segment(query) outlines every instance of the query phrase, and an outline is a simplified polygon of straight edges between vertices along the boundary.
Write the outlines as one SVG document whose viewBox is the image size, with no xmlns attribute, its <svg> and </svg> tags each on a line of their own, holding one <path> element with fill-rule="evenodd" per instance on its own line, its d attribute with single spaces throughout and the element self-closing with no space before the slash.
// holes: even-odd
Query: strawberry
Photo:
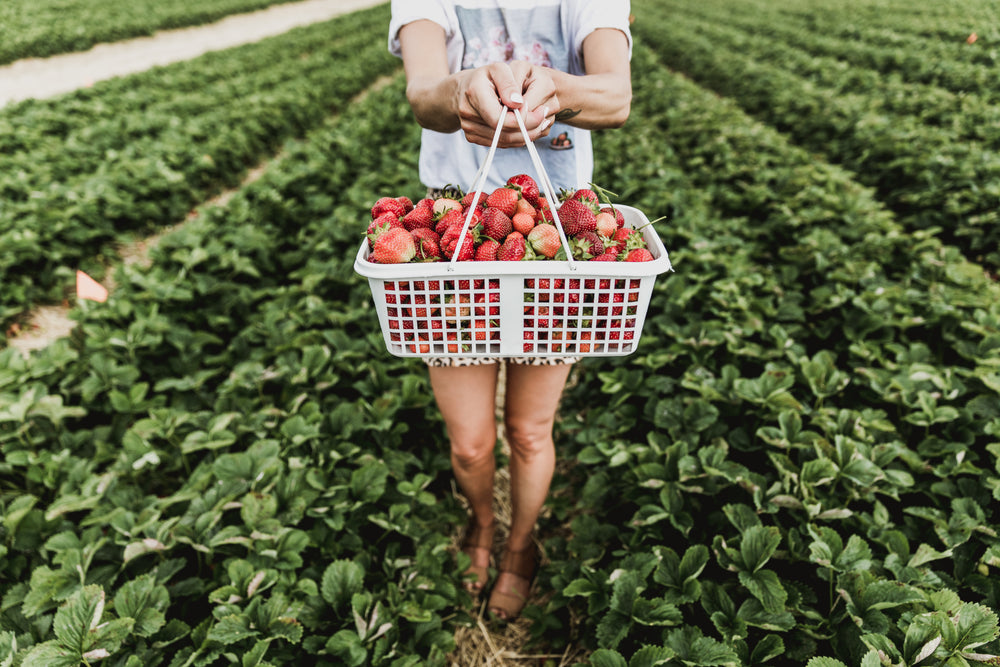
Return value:
<svg viewBox="0 0 1000 667">
<path fill-rule="evenodd" d="M 461 226 L 455 226 L 450 229 L 457 229 L 452 238 L 447 235 L 442 237 L 441 248 L 445 255 L 445 259 L 449 260 L 455 255 L 461 230 Z M 473 234 L 469 231 L 463 241 L 461 249 L 458 253 L 457 261 L 463 261 L 473 260 L 474 255 L 475 238 Z"/>
<path fill-rule="evenodd" d="M 477 261 L 497 261 L 498 257 L 498 252 L 501 246 L 499 242 L 491 238 L 487 238 L 476 248 L 474 258 Z"/>
<path fill-rule="evenodd" d="M 525 199 L 521 198 L 518 201 L 515 214 L 520 213 L 527 214 L 534 218 L 537 214 L 537 209 L 530 203 Z"/>
<path fill-rule="evenodd" d="M 567 236 L 575 236 L 580 233 L 586 231 L 596 231 L 597 225 L 596 217 L 587 205 L 575 199 L 569 199 L 561 204 L 558 210 L 559 219 Z"/>
<path fill-rule="evenodd" d="M 618 228 L 618 226 L 614 216 L 607 212 L 602 211 L 596 215 L 596 227 L 598 234 L 611 239 Z"/>
<path fill-rule="evenodd" d="M 508 217 L 513 216 L 516 212 L 519 195 L 518 190 L 506 187 L 501 187 L 490 193 L 486 200 L 487 207 L 501 209 Z"/>
<path fill-rule="evenodd" d="M 434 228 L 437 233 L 443 236 L 446 230 L 456 223 L 460 225 L 464 224 L 464 214 L 460 208 L 451 208 L 446 211 L 438 220 Z"/>
<path fill-rule="evenodd" d="M 538 225 L 531 229 L 527 236 L 527 240 L 535 252 L 548 258 L 553 259 L 561 246 L 561 242 L 557 229 L 552 225 L 546 224 Z"/>
<path fill-rule="evenodd" d="M 376 201 L 371 210 L 371 216 L 373 220 L 385 213 L 392 213 L 398 218 L 403 216 L 407 211 L 404 204 L 395 198 L 389 197 L 382 197 Z"/>
<path fill-rule="evenodd" d="M 615 218 L 618 228 L 624 227 L 625 220 L 622 211 L 616 208 L 608 206 L 604 206 L 606 207 L 601 208 L 601 212 L 609 213 Z"/>
<path fill-rule="evenodd" d="M 498 260 L 503 261 L 519 261 L 525 257 L 526 251 L 526 246 L 525 237 L 519 232 L 514 231 L 506 238 L 498 252 Z"/>
<path fill-rule="evenodd" d="M 606 251 L 600 255 L 594 257 L 589 261 L 618 261 L 618 253 Z"/>
<path fill-rule="evenodd" d="M 573 237 L 570 244 L 573 251 L 574 258 L 588 260 L 603 254 L 604 252 L 604 245 L 597 233 L 592 231 L 585 231 L 577 234 Z"/>
<path fill-rule="evenodd" d="M 440 243 L 440 237 L 432 229 L 422 227 L 411 230 L 416 246 L 416 251 L 415 258 L 421 260 L 436 260 L 441 258 Z"/>
<path fill-rule="evenodd" d="M 630 250 L 626 256 L 625 261 L 632 262 L 649 261 L 653 261 L 654 257 L 648 249 L 644 248 L 635 248 L 637 249 Z"/>
<path fill-rule="evenodd" d="M 373 220 L 367 229 L 366 234 L 368 238 L 370 248 L 374 247 L 375 242 L 380 235 L 392 228 L 404 228 L 403 224 L 397 216 L 392 212 L 386 211 Z"/>
<path fill-rule="evenodd" d="M 518 174 L 507 179 L 507 185 L 517 189 L 520 193 L 521 197 L 533 206 L 538 206 L 538 202 L 540 194 L 537 182 L 530 176 L 526 174 Z"/>
<path fill-rule="evenodd" d="M 600 202 L 597 194 L 592 190 L 584 188 L 576 190 L 570 197 L 573 200 L 579 201 L 587 206 L 596 214 L 600 209 Z"/>
<path fill-rule="evenodd" d="M 434 200 L 430 198 L 425 198 L 418 201 L 415 205 L 415 207 L 420 208 L 426 208 L 433 211 Z"/>
<path fill-rule="evenodd" d="M 518 213 L 513 216 L 512 221 L 513 229 L 526 236 L 535 226 L 535 218 L 524 213 Z"/>
<path fill-rule="evenodd" d="M 404 196 L 400 196 L 395 198 L 403 207 L 403 215 L 413 210 L 414 206 L 413 201 L 408 197 Z"/>
<path fill-rule="evenodd" d="M 434 222 L 433 213 L 430 208 L 422 207 L 415 207 L 403 216 L 402 221 L 403 227 L 409 231 L 412 231 L 417 228 L 421 228 L 434 229 Z"/>
<path fill-rule="evenodd" d="M 373 249 L 368 259 L 381 264 L 406 263 L 413 259 L 416 253 L 416 246 L 413 236 L 406 230 L 402 228 L 392 228 L 379 235 L 375 241 Z"/>
<path fill-rule="evenodd" d="M 482 222 L 483 230 L 486 236 L 501 243 L 513 230 L 513 225 L 509 216 L 498 208 L 489 207 L 485 209 L 482 218 Z"/>
<path fill-rule="evenodd" d="M 456 208 L 461 209 L 461 205 L 457 200 L 446 197 L 440 197 L 434 201 L 432 209 L 435 215 L 441 215 L 450 209 Z"/>
</svg>

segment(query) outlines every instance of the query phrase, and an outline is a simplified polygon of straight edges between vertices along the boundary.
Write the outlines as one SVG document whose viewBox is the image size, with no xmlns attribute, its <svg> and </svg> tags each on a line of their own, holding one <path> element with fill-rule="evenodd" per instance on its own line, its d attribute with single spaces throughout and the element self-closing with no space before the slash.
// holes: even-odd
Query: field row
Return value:
<svg viewBox="0 0 1000 667">
<path fill-rule="evenodd" d="M 0 7 L 0 32 L 4 37 L 0 44 L 0 65 L 24 58 L 40 58 L 73 51 L 85 51 L 96 44 L 149 35 L 158 30 L 188 27 L 208 23 L 229 15 L 261 9 L 291 0 L 174 0 L 165 3 L 152 0 L 6 0 Z"/>
<path fill-rule="evenodd" d="M 700 22 L 696 32 L 684 18 L 665 11 L 657 15 L 650 11 L 635 33 L 648 37 L 663 35 L 655 47 L 665 63 L 723 95 L 731 97 L 745 110 L 786 133 L 799 144 L 855 172 L 861 182 L 874 187 L 910 230 L 938 229 L 943 239 L 962 248 L 968 258 L 995 269 L 1000 265 L 997 203 L 1000 199 L 1000 155 L 993 140 L 981 140 L 962 129 L 966 111 L 988 120 L 996 114 L 990 103 L 965 102 L 944 91 L 892 83 L 866 88 L 850 84 L 858 79 L 851 68 L 839 67 L 821 76 L 816 73 L 824 67 L 793 51 L 764 40 L 734 38 L 731 30 Z M 908 97 L 929 100 L 931 109 L 936 102 L 943 101 L 936 118 L 925 118 L 919 104 L 914 106 Z M 778 50 L 784 54 L 780 61 L 773 58 Z M 996 126 L 991 120 L 984 127 Z"/>
<path fill-rule="evenodd" d="M 304 133 L 344 107 L 378 75 L 392 73 L 399 62 L 366 36 L 388 22 L 388 8 L 382 6 L 244 47 L 206 55 L 186 63 L 104 83 L 57 100 L 26 102 L 0 112 L 0 198 L 0 279 L 6 288 L 0 294 L 0 323 L 8 322 L 35 303 L 62 299 L 61 287 L 76 268 L 99 273 L 101 259 L 114 256 L 113 244 L 131 233 L 145 233 L 182 220 L 192 208 L 223 188 L 237 185 L 248 169 L 275 152 L 284 140 Z M 351 68 L 333 66 L 349 56 L 358 66 Z"/>
</svg>

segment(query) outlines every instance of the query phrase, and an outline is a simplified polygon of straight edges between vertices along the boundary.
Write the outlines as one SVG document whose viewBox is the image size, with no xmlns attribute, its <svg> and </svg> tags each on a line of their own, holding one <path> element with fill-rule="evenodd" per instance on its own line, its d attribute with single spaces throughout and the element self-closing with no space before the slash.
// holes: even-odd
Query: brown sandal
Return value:
<svg viewBox="0 0 1000 667">
<path fill-rule="evenodd" d="M 486 550 L 491 556 L 495 529 L 495 522 L 486 527 L 482 527 L 471 517 L 461 544 L 461 551 L 473 559 L 477 550 Z M 488 578 L 488 566 L 478 566 L 472 563 L 463 574 L 466 579 L 465 586 L 467 591 L 477 596 L 486 585 Z M 475 575 L 475 579 L 470 579 L 467 575 Z"/>
<path fill-rule="evenodd" d="M 517 551 L 506 551 L 503 556 L 499 570 L 501 574 L 506 573 L 513 575 L 527 582 L 529 591 L 537 570 L 539 559 L 539 554 L 536 546 L 533 541 L 528 547 Z M 508 622 L 518 617 L 525 606 L 528 598 L 515 590 L 502 591 L 494 587 L 488 603 L 488 610 L 501 621 Z"/>
</svg>

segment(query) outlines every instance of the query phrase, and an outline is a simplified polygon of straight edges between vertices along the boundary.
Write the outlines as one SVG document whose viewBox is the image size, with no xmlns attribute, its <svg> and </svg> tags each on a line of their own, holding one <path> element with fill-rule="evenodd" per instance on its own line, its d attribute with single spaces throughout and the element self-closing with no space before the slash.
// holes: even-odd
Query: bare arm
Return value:
<svg viewBox="0 0 1000 667">
<path fill-rule="evenodd" d="M 585 38 L 582 48 L 586 75 L 576 76 L 553 70 L 552 74 L 558 94 L 559 106 L 555 119 L 585 129 L 596 129 L 620 127 L 629 117 L 632 92 L 627 37 L 617 29 L 603 28 L 596 30 Z"/>
<path fill-rule="evenodd" d="M 595 30 L 584 40 L 582 48 L 586 75 L 578 76 L 520 61 L 493 64 L 449 74 L 444 28 L 431 21 L 418 20 L 401 27 L 399 37 L 407 84 L 406 94 L 416 119 L 422 127 L 441 132 L 463 131 L 470 142 L 489 146 L 504 106 L 521 110 L 531 141 L 547 134 L 554 119 L 585 129 L 619 127 L 626 121 L 630 111 L 631 88 L 627 38 L 621 31 L 609 28 Z M 500 139 L 500 146 L 524 145 L 524 140 L 511 113 L 507 118 Z"/>
</svg>

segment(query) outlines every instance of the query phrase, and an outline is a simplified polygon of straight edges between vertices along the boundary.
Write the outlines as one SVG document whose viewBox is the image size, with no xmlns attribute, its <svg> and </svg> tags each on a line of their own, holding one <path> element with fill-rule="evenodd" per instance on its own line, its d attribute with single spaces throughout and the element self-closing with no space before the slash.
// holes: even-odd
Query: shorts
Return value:
<svg viewBox="0 0 1000 667">
<path fill-rule="evenodd" d="M 523 365 L 543 366 L 572 364 L 579 360 L 579 357 L 565 356 L 567 357 L 428 357 L 424 359 L 428 366 L 437 367 L 453 367 L 474 366 L 504 362 Z M 459 199 L 463 196 L 461 190 L 453 186 L 447 186 L 443 188 L 428 188 L 427 197 L 433 199 L 444 196 Z"/>
<path fill-rule="evenodd" d="M 563 357 L 428 357 L 423 359 L 429 367 L 453 367 L 474 366 L 504 362 L 521 365 L 544 366 L 550 366 L 572 364 L 579 360 L 579 357 L 567 356 Z"/>
</svg>

